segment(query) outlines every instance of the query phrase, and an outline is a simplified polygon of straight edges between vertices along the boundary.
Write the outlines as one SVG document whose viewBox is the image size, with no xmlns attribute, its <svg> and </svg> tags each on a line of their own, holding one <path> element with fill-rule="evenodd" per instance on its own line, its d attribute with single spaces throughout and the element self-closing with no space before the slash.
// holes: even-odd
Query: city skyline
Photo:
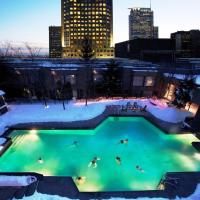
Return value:
<svg viewBox="0 0 200 200">
<path fill-rule="evenodd" d="M 1 5 L 0 10 L 0 16 L 1 20 L 0 41 L 13 41 L 16 43 L 28 42 L 39 45 L 43 47 L 48 47 L 48 26 L 53 25 L 57 26 L 61 25 L 61 15 L 60 10 L 61 4 L 61 0 L 51 0 L 50 4 L 48 0 L 38 1 L 40 0 L 11 0 L 13 1 L 0 0 Z M 198 11 L 200 4 L 199 0 L 193 0 L 189 1 L 185 0 L 176 0 L 176 2 L 170 0 L 166 2 L 161 2 L 158 0 L 152 0 L 152 9 L 154 12 L 154 21 L 155 26 L 159 26 L 159 38 L 170 38 L 170 33 L 182 30 L 199 29 L 199 22 L 200 14 Z M 150 0 L 124 0 L 126 1 L 113 0 L 114 8 L 114 43 L 128 40 L 128 23 L 129 7 L 150 7 Z"/>
</svg>

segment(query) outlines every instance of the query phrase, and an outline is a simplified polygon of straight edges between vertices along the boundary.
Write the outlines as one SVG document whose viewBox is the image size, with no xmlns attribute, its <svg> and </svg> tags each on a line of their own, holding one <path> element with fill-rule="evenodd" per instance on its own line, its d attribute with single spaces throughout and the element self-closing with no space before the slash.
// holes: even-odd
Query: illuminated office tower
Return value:
<svg viewBox="0 0 200 200">
<path fill-rule="evenodd" d="M 129 40 L 140 38 L 158 38 L 158 27 L 154 27 L 154 15 L 152 10 L 150 9 L 152 8 L 132 8 L 130 9 L 129 22 Z"/>
<path fill-rule="evenodd" d="M 80 56 L 80 50 L 84 39 L 87 38 L 91 41 L 93 50 L 95 51 L 95 57 L 99 58 L 114 57 L 113 38 L 113 11 L 112 0 L 62 0 L 62 10 L 61 14 L 62 22 L 62 39 L 61 37 L 62 43 L 62 58 L 76 58 Z"/>
</svg>

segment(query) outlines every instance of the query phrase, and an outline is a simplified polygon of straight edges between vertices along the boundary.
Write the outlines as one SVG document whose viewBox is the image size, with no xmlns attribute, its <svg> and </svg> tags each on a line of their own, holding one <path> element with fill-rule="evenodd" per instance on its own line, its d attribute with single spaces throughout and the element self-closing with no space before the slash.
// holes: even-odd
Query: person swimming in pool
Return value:
<svg viewBox="0 0 200 200">
<path fill-rule="evenodd" d="M 89 167 L 93 166 L 91 167 L 96 168 L 97 166 L 97 161 L 99 161 L 101 159 L 97 157 L 94 157 L 92 161 L 89 163 L 88 167 Z"/>
<path fill-rule="evenodd" d="M 80 176 L 79 176 L 75 178 L 75 182 L 80 185 L 80 184 L 84 184 L 86 180 L 86 177 Z"/>
<path fill-rule="evenodd" d="M 121 158 L 117 156 L 115 159 L 118 165 L 121 165 Z"/>
<path fill-rule="evenodd" d="M 142 173 L 144 173 L 144 170 L 138 165 L 136 165 L 136 169 Z"/>
<path fill-rule="evenodd" d="M 45 162 L 44 161 L 41 157 L 39 157 L 38 162 L 39 163 L 41 164 Z"/>
<path fill-rule="evenodd" d="M 77 147 L 79 143 L 77 142 L 79 141 L 75 141 L 74 140 L 73 145 Z"/>
<path fill-rule="evenodd" d="M 120 139 L 120 144 L 128 144 L 128 139 L 122 139 L 121 141 Z"/>
</svg>

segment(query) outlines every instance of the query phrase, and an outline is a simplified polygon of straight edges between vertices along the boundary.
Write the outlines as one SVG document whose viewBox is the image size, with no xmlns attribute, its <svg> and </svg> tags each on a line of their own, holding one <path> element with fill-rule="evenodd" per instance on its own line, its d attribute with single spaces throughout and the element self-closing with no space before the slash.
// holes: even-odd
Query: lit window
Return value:
<svg viewBox="0 0 200 200">
<path fill-rule="evenodd" d="M 154 78 L 150 76 L 147 76 L 145 79 L 145 86 L 150 87 L 154 86 Z"/>
</svg>

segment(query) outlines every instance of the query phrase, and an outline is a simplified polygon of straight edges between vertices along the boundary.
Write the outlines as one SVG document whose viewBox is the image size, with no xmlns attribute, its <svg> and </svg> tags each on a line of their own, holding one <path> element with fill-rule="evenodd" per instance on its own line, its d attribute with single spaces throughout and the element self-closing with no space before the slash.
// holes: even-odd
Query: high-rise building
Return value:
<svg viewBox="0 0 200 200">
<path fill-rule="evenodd" d="M 176 50 L 178 57 L 200 57 L 200 30 L 192 30 L 188 31 L 179 31 L 171 34 L 171 38 L 175 40 L 176 44 Z"/>
<path fill-rule="evenodd" d="M 113 38 L 113 9 L 112 0 L 61 0 L 62 2 L 61 14 L 62 28 L 61 38 L 62 42 L 62 57 L 67 58 L 75 58 L 80 56 L 80 50 L 82 47 L 83 40 L 86 38 L 90 40 L 92 44 L 92 48 L 94 49 L 95 53 L 95 57 L 99 58 L 108 57 L 114 57 Z"/>
<path fill-rule="evenodd" d="M 130 9 L 129 22 L 129 40 L 140 38 L 158 38 L 158 27 L 154 27 L 154 14 L 151 8 L 132 8 Z"/>
<path fill-rule="evenodd" d="M 62 53 L 61 38 L 61 27 L 59 26 L 50 26 L 49 29 L 49 57 L 52 58 L 60 58 L 62 57 Z"/>
</svg>

